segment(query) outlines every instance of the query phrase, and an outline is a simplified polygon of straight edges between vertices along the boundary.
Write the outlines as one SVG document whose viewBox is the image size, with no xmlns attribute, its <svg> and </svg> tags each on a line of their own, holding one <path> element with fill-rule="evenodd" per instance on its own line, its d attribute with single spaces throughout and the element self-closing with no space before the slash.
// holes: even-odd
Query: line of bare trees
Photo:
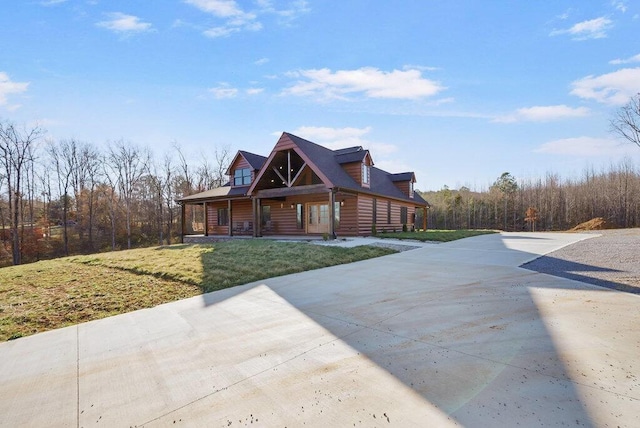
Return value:
<svg viewBox="0 0 640 428">
<path fill-rule="evenodd" d="M 611 227 L 640 227 L 640 169 L 628 158 L 599 171 L 592 168 L 585 169 L 579 178 L 563 179 L 557 174 L 550 172 L 541 178 L 517 180 L 507 172 L 503 174 L 485 191 L 473 191 L 466 187 L 455 190 L 445 187 L 439 191 L 421 193 L 431 206 L 428 212 L 428 223 L 430 228 L 441 229 L 460 229 L 471 228 L 515 231 L 530 230 L 567 230 L 583 222 L 599 217 L 604 218 Z"/>
<path fill-rule="evenodd" d="M 212 158 L 202 155 L 194 167 L 177 144 L 158 161 L 150 150 L 122 140 L 110 143 L 104 148 L 75 139 L 56 141 L 46 138 L 46 131 L 39 126 L 27 127 L 0 120 L 0 266 L 22 263 L 65 255 L 175 242 L 178 237 L 179 220 L 177 198 L 226 184 L 225 172 L 231 155 L 229 147 L 216 148 Z"/>
<path fill-rule="evenodd" d="M 611 165 L 607 170 L 595 171 L 593 167 L 585 169 L 581 177 L 574 179 L 563 179 L 555 173 L 549 172 L 542 178 L 524 180 L 519 182 L 508 172 L 503 173 L 486 191 L 472 191 L 465 186 L 455 191 L 446 187 L 436 192 L 427 192 L 422 194 L 431 204 L 428 214 L 429 228 L 446 229 L 478 228 L 510 230 L 565 230 L 597 217 L 602 217 L 613 227 L 640 227 L 640 169 L 628 158 L 615 165 Z M 626 142 L 640 147 L 640 92 L 629 99 L 628 103 L 618 109 L 610 121 L 610 131 Z"/>
</svg>

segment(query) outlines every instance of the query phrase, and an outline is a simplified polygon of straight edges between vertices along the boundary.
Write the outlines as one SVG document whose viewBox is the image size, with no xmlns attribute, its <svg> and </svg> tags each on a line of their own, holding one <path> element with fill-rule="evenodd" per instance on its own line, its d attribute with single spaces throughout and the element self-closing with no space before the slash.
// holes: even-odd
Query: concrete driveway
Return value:
<svg viewBox="0 0 640 428">
<path fill-rule="evenodd" d="M 640 297 L 517 268 L 524 262 L 593 235 L 550 233 L 508 233 L 477 237 L 408 251 L 377 259 L 271 279 L 156 307 L 0 344 L 0 425 L 9 427 L 174 426 L 236 427 L 363 426 L 640 426 Z"/>
</svg>

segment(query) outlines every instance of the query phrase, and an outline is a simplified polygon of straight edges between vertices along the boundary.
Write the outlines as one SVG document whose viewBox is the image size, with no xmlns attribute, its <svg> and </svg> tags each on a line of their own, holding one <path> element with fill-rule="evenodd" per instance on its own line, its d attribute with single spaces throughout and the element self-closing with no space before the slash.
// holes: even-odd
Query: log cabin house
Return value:
<svg viewBox="0 0 640 428">
<path fill-rule="evenodd" d="M 418 228 L 426 229 L 426 210 L 429 204 L 413 189 L 416 178 L 413 172 L 391 174 L 375 167 L 371 154 L 360 146 L 332 150 L 285 132 L 281 136 L 268 157 L 239 150 L 226 172 L 230 178 L 228 185 L 178 199 L 182 209 L 182 235 L 197 234 L 208 236 L 321 236 L 333 238 L 347 236 L 365 236 L 378 232 Z M 203 207 L 198 221 L 187 222 L 186 208 L 190 205 Z"/>
</svg>

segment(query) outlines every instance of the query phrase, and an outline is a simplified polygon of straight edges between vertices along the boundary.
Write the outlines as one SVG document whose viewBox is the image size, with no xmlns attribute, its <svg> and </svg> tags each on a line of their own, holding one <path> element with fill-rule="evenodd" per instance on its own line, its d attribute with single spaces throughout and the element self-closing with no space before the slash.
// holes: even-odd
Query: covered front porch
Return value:
<svg viewBox="0 0 640 428">
<path fill-rule="evenodd" d="M 258 191 L 254 197 L 230 197 L 221 193 L 214 197 L 190 200 L 182 199 L 182 236 L 220 239 L 232 237 L 285 237 L 335 238 L 338 234 L 357 235 L 357 197 L 353 194 L 328 189 L 322 185 L 312 185 Z"/>
</svg>

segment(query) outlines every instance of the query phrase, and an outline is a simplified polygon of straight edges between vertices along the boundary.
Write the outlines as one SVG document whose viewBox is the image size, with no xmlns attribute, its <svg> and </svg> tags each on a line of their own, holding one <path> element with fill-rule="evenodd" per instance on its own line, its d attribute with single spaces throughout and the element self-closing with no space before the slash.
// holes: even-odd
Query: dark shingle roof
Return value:
<svg viewBox="0 0 640 428">
<path fill-rule="evenodd" d="M 336 161 L 341 164 L 351 163 L 356 162 L 362 162 L 368 152 L 368 151 L 364 150 L 360 151 L 340 154 L 335 154 Z"/>
<path fill-rule="evenodd" d="M 361 192 L 368 190 L 361 186 L 342 168 L 341 164 L 347 159 L 351 162 L 361 161 L 368 152 L 367 150 L 349 151 L 345 153 L 332 150 L 291 134 L 285 133 L 296 145 L 332 183 L 336 187 L 353 190 Z M 394 181 L 401 181 L 397 179 L 402 178 L 409 174 L 407 180 L 411 180 L 413 173 L 391 174 L 378 168 L 372 167 L 371 174 L 370 193 L 427 204 L 416 192 L 414 198 L 410 198 L 394 185 Z M 396 177 L 393 181 L 392 177 Z"/>
<path fill-rule="evenodd" d="M 267 157 L 266 157 L 245 151 L 240 150 L 239 152 L 247 161 L 254 170 L 259 170 L 267 160 Z"/>
<path fill-rule="evenodd" d="M 414 178 L 414 173 L 412 172 L 406 172 L 402 173 L 390 174 L 390 177 L 391 181 L 395 182 L 406 181 L 410 181 Z"/>
</svg>

